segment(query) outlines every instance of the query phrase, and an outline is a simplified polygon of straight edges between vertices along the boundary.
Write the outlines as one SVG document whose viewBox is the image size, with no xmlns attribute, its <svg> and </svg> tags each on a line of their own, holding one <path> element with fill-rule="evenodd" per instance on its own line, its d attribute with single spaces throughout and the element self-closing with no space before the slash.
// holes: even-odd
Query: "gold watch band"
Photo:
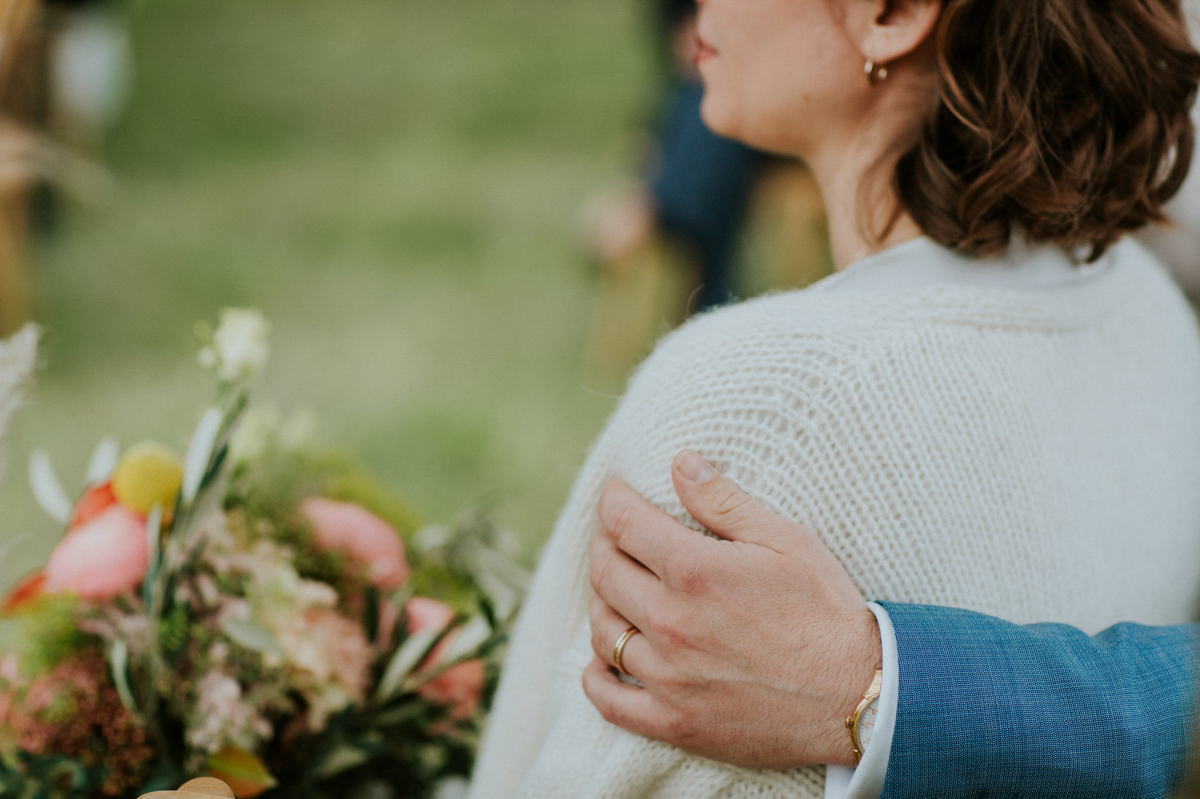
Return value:
<svg viewBox="0 0 1200 799">
<path fill-rule="evenodd" d="M 861 761 L 864 748 L 859 737 L 859 726 L 864 713 L 873 701 L 879 698 L 881 693 L 883 674 L 882 669 L 876 669 L 869 685 L 856 707 L 853 713 L 846 718 L 845 725 L 850 734 L 852 746 L 855 754 L 855 761 L 856 765 Z"/>
</svg>

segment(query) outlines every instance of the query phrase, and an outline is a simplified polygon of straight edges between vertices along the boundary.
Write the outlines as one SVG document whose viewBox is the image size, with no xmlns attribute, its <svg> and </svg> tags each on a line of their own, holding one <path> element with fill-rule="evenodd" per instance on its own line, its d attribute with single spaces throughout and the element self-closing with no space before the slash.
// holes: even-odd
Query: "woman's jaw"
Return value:
<svg viewBox="0 0 1200 799">
<path fill-rule="evenodd" d="M 839 128 L 850 126 L 857 117 L 862 117 L 871 98 L 865 91 L 860 52 L 842 26 L 834 4 L 848 0 L 706 0 L 700 3 L 696 26 L 696 61 L 706 88 L 703 111 L 706 123 L 717 133 L 767 151 L 808 158 L 814 142 L 826 136 L 839 140 L 846 138 Z"/>
<path fill-rule="evenodd" d="M 891 186 L 891 173 L 902 149 L 897 144 L 914 138 L 922 125 L 937 85 L 932 48 L 921 31 L 912 32 L 912 46 L 902 52 L 884 50 L 877 63 L 888 65 L 888 78 L 869 83 L 864 70 L 865 55 L 881 42 L 896 42 L 896 28 L 908 24 L 903 14 L 897 21 L 871 11 L 873 0 L 705 0 L 701 3 L 696 36 L 696 62 L 706 89 L 701 113 L 712 131 L 769 152 L 801 158 L 810 166 L 826 199 L 835 263 L 839 269 L 870 253 L 921 234 L 900 207 Z M 906 0 L 880 2 L 880 9 L 906 5 Z M 912 0 L 913 7 L 941 7 Z"/>
</svg>

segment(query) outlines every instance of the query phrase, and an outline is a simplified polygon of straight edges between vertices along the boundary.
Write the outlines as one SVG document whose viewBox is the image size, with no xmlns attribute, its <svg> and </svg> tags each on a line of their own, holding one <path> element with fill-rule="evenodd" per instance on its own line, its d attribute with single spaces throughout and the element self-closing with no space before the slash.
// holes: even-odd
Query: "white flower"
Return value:
<svg viewBox="0 0 1200 799">
<path fill-rule="evenodd" d="M 220 311 L 220 321 L 210 345 L 200 351 L 199 360 L 202 366 L 215 369 L 221 381 L 229 382 L 254 376 L 266 363 L 270 349 L 268 339 L 269 325 L 260 311 L 253 309 L 241 309 L 227 308 Z"/>
<path fill-rule="evenodd" d="M 297 451 L 311 444 L 315 437 L 316 418 L 312 411 L 305 409 L 296 410 L 286 417 L 282 417 L 278 409 L 269 404 L 256 404 L 245 412 L 231 436 L 229 448 L 230 456 L 234 463 L 248 463 L 260 458 L 273 444 L 287 451 Z"/>
<path fill-rule="evenodd" d="M 279 427 L 280 423 L 278 410 L 268 405 L 256 405 L 246 411 L 230 439 L 229 450 L 231 459 L 237 464 L 252 461 L 262 456 Z"/>
<path fill-rule="evenodd" d="M 271 737 L 270 723 L 260 715 L 254 707 L 246 702 L 240 685 L 236 679 L 218 671 L 211 671 L 204 676 L 197 685 L 196 703 L 187 732 L 187 741 L 194 748 L 212 755 L 231 745 L 253 750 L 261 740 Z"/>
</svg>

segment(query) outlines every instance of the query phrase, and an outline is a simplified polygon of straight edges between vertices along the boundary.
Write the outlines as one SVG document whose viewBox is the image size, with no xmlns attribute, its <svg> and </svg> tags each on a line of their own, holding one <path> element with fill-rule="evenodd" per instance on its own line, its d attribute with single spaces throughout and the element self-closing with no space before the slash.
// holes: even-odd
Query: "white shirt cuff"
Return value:
<svg viewBox="0 0 1200 799">
<path fill-rule="evenodd" d="M 825 799 L 879 799 L 882 793 L 894 734 L 898 703 L 898 646 L 895 631 L 887 612 L 881 605 L 872 602 L 867 604 L 877 619 L 881 635 L 883 676 L 875 729 L 857 768 L 829 765 L 826 771 Z"/>
</svg>

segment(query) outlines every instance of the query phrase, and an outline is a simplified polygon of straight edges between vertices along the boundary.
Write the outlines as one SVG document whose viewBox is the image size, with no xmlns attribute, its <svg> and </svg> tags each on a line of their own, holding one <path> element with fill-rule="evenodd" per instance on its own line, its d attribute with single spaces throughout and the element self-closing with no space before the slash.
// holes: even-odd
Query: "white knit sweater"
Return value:
<svg viewBox="0 0 1200 799">
<path fill-rule="evenodd" d="M 587 460 L 552 536 L 515 635 L 472 787 L 474 799 L 548 797 L 623 799 L 637 797 L 821 797 L 823 768 L 769 773 L 726 766 L 623 731 L 603 721 L 582 692 L 580 675 L 592 656 L 587 617 L 589 544 L 598 527 L 595 506 L 604 483 L 614 475 L 693 528 L 672 487 L 669 465 L 680 448 L 695 448 L 766 507 L 812 527 L 836 554 L 866 598 L 959 606 L 1020 622 L 1063 621 L 1093 632 L 1126 618 L 1152 624 L 1187 621 L 1195 608 L 1200 580 L 1200 342 L 1191 311 L 1150 254 L 1128 239 L 1081 273 L 1057 250 L 1014 247 L 1003 261 L 969 262 L 922 238 L 857 263 L 808 290 L 775 295 L 702 316 L 665 339 L 638 372 Z"/>
</svg>

